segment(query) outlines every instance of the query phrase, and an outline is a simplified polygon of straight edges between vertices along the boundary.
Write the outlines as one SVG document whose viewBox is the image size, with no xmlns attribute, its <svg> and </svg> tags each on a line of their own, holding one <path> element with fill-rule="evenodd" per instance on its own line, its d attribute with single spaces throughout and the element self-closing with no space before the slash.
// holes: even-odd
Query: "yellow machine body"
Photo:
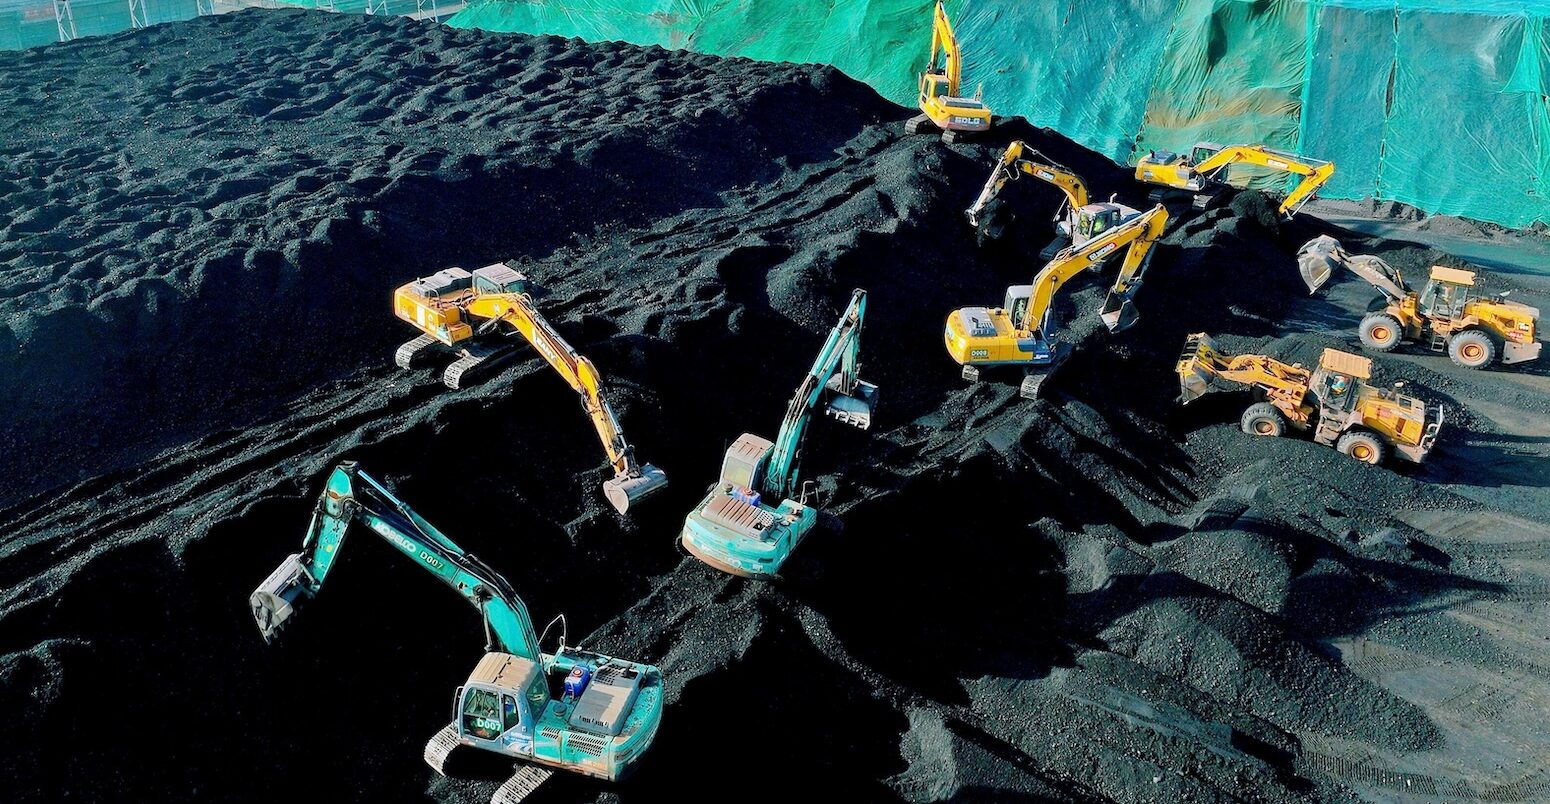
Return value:
<svg viewBox="0 0 1550 804">
<path fill-rule="evenodd" d="M 930 57 L 927 68 L 918 78 L 918 104 L 923 114 L 941 131 L 979 132 L 991 128 L 992 112 L 976 93 L 974 98 L 963 97 L 961 92 L 962 54 L 941 0 L 934 7 Z M 943 57 L 939 66 L 938 61 L 939 53 Z"/>
</svg>

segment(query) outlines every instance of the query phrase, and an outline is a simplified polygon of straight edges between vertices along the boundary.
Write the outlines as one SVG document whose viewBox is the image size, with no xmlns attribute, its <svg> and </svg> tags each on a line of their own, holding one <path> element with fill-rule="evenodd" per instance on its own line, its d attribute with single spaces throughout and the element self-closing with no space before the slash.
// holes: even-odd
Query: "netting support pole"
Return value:
<svg viewBox="0 0 1550 804">
<path fill-rule="evenodd" d="M 387 4 L 386 0 L 367 0 L 365 10 L 365 14 L 369 16 L 374 16 L 380 14 L 387 15 Z"/>
<path fill-rule="evenodd" d="M 195 0 L 196 16 L 210 16 L 214 15 L 214 0 Z"/>
<path fill-rule="evenodd" d="M 63 42 L 74 40 L 78 36 L 69 0 L 53 0 L 53 6 L 58 33 L 59 41 Z"/>
<path fill-rule="evenodd" d="M 436 0 L 416 0 L 416 13 L 415 15 L 417 19 L 430 19 L 434 21 L 439 21 L 439 12 L 437 6 Z M 427 3 L 429 7 L 429 15 L 427 15 L 426 10 Z"/>
<path fill-rule="evenodd" d="M 145 0 L 128 0 L 128 8 L 130 21 L 132 29 L 141 29 L 147 27 L 147 22 L 145 4 Z"/>
</svg>

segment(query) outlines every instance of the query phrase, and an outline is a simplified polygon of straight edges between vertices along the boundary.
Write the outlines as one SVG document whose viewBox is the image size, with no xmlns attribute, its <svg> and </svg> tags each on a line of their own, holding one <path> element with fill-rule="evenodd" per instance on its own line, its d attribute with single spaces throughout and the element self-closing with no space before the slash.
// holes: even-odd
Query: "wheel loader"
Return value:
<svg viewBox="0 0 1550 804">
<path fill-rule="evenodd" d="M 1200 333 L 1188 337 L 1176 367 L 1181 387 L 1180 403 L 1187 404 L 1214 390 L 1250 390 L 1255 398 L 1240 417 L 1240 427 L 1247 435 L 1282 436 L 1291 428 L 1308 433 L 1316 443 L 1331 446 L 1353 459 L 1372 465 L 1380 464 L 1391 451 L 1396 457 L 1420 464 L 1432 449 L 1444 422 L 1442 406 L 1429 406 L 1415 397 L 1370 385 L 1371 359 L 1333 349 L 1324 349 L 1318 367 L 1312 370 L 1261 355 L 1230 355 L 1222 352 L 1208 335 Z"/>
<path fill-rule="evenodd" d="M 1336 268 L 1347 268 L 1373 285 L 1382 294 L 1371 303 L 1358 328 L 1363 346 L 1381 352 L 1391 352 L 1402 341 L 1426 343 L 1433 352 L 1446 352 L 1455 365 L 1480 370 L 1499 360 L 1503 365 L 1537 360 L 1543 344 L 1535 340 L 1539 309 L 1504 299 L 1505 295 L 1479 296 L 1473 291 L 1476 277 L 1472 271 L 1432 265 L 1427 283 L 1419 293 L 1409 288 L 1399 270 L 1376 256 L 1349 254 L 1335 238 L 1323 234 L 1304 244 L 1298 253 L 1299 270 L 1311 293 L 1316 293 L 1330 278 Z"/>
</svg>

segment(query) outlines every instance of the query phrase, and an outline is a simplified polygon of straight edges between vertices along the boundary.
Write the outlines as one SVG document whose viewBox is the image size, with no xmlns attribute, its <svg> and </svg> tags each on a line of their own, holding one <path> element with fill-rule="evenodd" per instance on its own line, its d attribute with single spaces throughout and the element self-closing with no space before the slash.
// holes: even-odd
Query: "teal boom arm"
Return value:
<svg viewBox="0 0 1550 804">
<path fill-rule="evenodd" d="M 344 461 L 332 473 L 314 511 L 301 551 L 289 557 L 255 591 L 249 601 L 265 641 L 272 640 L 294 613 L 301 599 L 316 596 L 337 559 L 349 529 L 354 521 L 364 525 L 463 596 L 483 614 L 492 648 L 543 663 L 532 622 L 524 603 L 516 595 L 506 580 L 476 557 L 462 549 L 353 463 Z"/>
<path fill-rule="evenodd" d="M 813 365 L 790 401 L 781 427 L 770 456 L 764 491 L 776 498 L 789 497 L 796 488 L 800 448 L 810 418 L 826 389 L 848 395 L 858 384 L 858 357 L 861 333 L 866 303 L 866 290 L 857 289 L 839 323 L 833 328 Z"/>
</svg>

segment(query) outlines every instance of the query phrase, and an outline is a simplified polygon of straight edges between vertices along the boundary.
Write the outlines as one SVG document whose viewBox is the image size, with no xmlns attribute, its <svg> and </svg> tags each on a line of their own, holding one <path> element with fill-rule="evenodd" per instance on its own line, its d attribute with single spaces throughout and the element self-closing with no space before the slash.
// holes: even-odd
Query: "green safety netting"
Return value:
<svg viewBox="0 0 1550 804">
<path fill-rule="evenodd" d="M 1124 163 L 1146 149 L 1186 150 L 1196 142 L 1265 143 L 1337 162 L 1337 174 L 1320 194 L 1332 198 L 1397 200 L 1431 211 L 1521 227 L 1550 218 L 1550 2 L 1524 0 L 951 0 L 947 5 L 966 53 L 966 80 L 984 85 L 986 99 L 999 114 L 1021 115 Z M 914 74 L 927 58 L 931 0 L 474 0 L 448 22 L 456 26 L 631 42 L 760 59 L 831 64 L 902 104 L 913 103 Z"/>
</svg>

